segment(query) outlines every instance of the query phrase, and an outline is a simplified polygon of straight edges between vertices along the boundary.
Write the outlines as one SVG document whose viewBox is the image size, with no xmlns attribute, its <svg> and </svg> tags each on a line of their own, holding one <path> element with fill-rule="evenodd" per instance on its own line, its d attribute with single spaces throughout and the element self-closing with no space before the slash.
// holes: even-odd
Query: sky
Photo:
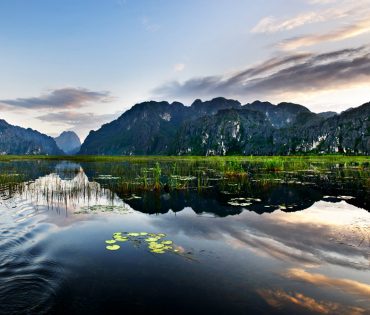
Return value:
<svg viewBox="0 0 370 315">
<path fill-rule="evenodd" d="M 302 104 L 314 112 L 331 111 L 339 112 L 370 101 L 370 0 L 267 0 L 263 1 L 241 0 L 57 0 L 0 0 L 0 118 L 12 124 L 35 129 L 52 136 L 66 130 L 74 130 L 83 140 L 89 132 L 116 118 L 136 103 L 149 100 L 179 101 L 189 106 L 197 98 L 205 100 L 220 96 L 239 100 L 243 104 L 257 100 L 275 103 L 286 101 Z"/>
</svg>

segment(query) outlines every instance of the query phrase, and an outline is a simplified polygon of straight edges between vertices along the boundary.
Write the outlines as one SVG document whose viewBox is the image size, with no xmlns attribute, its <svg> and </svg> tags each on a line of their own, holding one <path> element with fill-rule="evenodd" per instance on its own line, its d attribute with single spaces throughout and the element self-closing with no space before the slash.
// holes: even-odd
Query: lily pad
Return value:
<svg viewBox="0 0 370 315">
<path fill-rule="evenodd" d="M 120 242 L 124 242 L 128 241 L 128 238 L 116 238 L 116 241 Z"/>
<path fill-rule="evenodd" d="M 116 245 L 110 245 L 106 246 L 106 249 L 113 251 L 117 250 L 121 247 L 120 246 L 115 244 Z"/>
<path fill-rule="evenodd" d="M 158 238 L 154 237 L 150 237 L 144 240 L 147 242 L 157 242 L 158 240 Z"/>
<path fill-rule="evenodd" d="M 149 245 L 150 248 L 158 248 L 156 249 L 160 248 L 162 248 L 165 246 L 163 244 L 155 243 L 156 242 L 151 242 Z"/>
<path fill-rule="evenodd" d="M 114 232 L 111 240 L 106 240 L 107 246 L 105 247 L 109 250 L 117 250 L 121 247 L 115 242 L 125 242 L 129 241 L 133 242 L 133 246 L 139 246 L 143 245 L 143 239 L 146 242 L 148 250 L 153 253 L 163 254 L 169 252 L 178 252 L 177 247 L 173 246 L 173 241 L 164 239 L 167 235 L 163 233 L 156 233 L 158 234 L 153 233 L 143 232 Z"/>
<path fill-rule="evenodd" d="M 166 245 L 170 245 L 174 243 L 170 240 L 164 240 L 166 241 L 162 241 L 161 244 Z"/>
<path fill-rule="evenodd" d="M 159 254 L 163 254 L 166 252 L 164 250 L 160 249 L 152 249 L 151 252 Z"/>
<path fill-rule="evenodd" d="M 136 237 L 140 235 L 140 233 L 132 232 L 127 234 L 129 236 L 131 236 Z"/>
</svg>

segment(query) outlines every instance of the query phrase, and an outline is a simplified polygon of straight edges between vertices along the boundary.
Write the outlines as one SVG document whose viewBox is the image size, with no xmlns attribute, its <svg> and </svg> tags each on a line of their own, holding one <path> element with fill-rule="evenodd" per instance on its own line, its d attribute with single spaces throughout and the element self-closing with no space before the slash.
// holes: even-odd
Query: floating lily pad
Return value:
<svg viewBox="0 0 370 315">
<path fill-rule="evenodd" d="M 167 240 L 160 242 L 164 245 L 170 245 L 174 243 L 170 240 Z"/>
<path fill-rule="evenodd" d="M 164 239 L 167 235 L 163 233 L 156 233 L 158 234 L 153 233 L 143 232 L 114 232 L 111 240 L 106 240 L 107 246 L 105 247 L 109 250 L 117 250 L 121 247 L 115 242 L 125 242 L 129 241 L 133 242 L 135 246 L 140 246 L 146 243 L 147 244 L 147 248 L 150 252 L 158 254 L 163 254 L 169 252 L 178 252 L 177 247 L 172 247 L 173 241 Z"/>
<path fill-rule="evenodd" d="M 127 234 L 129 236 L 131 236 L 136 237 L 140 235 L 140 233 L 132 232 Z"/>
<path fill-rule="evenodd" d="M 120 242 L 124 242 L 128 241 L 128 238 L 116 238 L 116 241 Z"/>
<path fill-rule="evenodd" d="M 157 249 L 164 248 L 164 245 L 162 244 L 157 243 L 153 242 L 152 241 L 149 245 L 149 248 Z"/>
<path fill-rule="evenodd" d="M 157 242 L 158 240 L 158 238 L 154 237 L 150 237 L 144 240 L 147 242 Z"/>
<path fill-rule="evenodd" d="M 120 246 L 115 244 L 116 245 L 110 245 L 106 246 L 106 250 L 107 249 L 112 251 L 120 249 Z"/>
</svg>

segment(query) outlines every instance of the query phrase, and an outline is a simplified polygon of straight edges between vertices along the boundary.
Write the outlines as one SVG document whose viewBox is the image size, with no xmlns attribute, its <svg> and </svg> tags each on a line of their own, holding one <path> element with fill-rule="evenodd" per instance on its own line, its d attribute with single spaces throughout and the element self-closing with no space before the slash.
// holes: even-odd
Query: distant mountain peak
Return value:
<svg viewBox="0 0 370 315">
<path fill-rule="evenodd" d="M 77 134 L 73 131 L 63 131 L 58 137 L 54 138 L 55 141 L 57 145 L 64 153 L 69 154 L 75 154 L 79 151 L 81 146 L 81 142 Z"/>
</svg>

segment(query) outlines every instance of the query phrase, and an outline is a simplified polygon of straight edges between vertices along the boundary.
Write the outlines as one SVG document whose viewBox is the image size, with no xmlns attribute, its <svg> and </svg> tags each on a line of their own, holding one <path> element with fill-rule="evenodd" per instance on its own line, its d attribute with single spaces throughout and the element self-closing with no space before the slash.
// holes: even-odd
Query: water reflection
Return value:
<svg viewBox="0 0 370 315">
<path fill-rule="evenodd" d="M 123 192 L 116 186 L 105 183 L 116 174 L 105 172 L 88 176 L 80 164 L 65 162 L 42 166 L 42 171 L 17 183 L 2 184 L 0 212 L 0 302 L 6 313 L 28 313 L 35 314 L 70 313 L 109 314 L 118 304 L 130 313 L 161 314 L 187 314 L 191 312 L 230 314 L 260 313 L 273 314 L 368 314 L 370 307 L 369 251 L 370 247 L 370 214 L 363 205 L 367 198 L 350 191 L 296 183 L 251 184 L 237 193 L 220 186 L 201 190 L 195 189 L 160 191 Z M 191 259 L 184 259 L 178 255 L 155 256 L 139 246 L 125 246 L 121 251 L 109 252 L 105 249 L 105 242 L 115 231 L 147 231 L 151 233 L 164 233 L 187 253 Z M 185 300 L 187 305 L 179 309 Z"/>
<path fill-rule="evenodd" d="M 318 314 L 331 314 L 354 315 L 359 315 L 367 313 L 366 309 L 360 307 L 345 305 L 341 303 L 329 301 L 315 299 L 298 292 L 287 292 L 283 290 L 279 289 L 277 290 L 259 290 L 259 294 L 265 299 L 268 304 L 272 306 L 276 309 L 281 311 L 282 310 L 293 313 L 301 312 L 306 313 L 306 312 Z"/>
<path fill-rule="evenodd" d="M 33 181 L 25 182 L 16 185 L 8 189 L 4 189 L 2 197 L 5 205 L 9 208 L 17 208 L 15 214 L 18 222 L 35 215 L 47 212 L 65 216 L 79 212 L 88 213 L 97 213 L 101 211 L 110 210 L 113 212 L 118 209 L 122 212 L 131 210 L 132 209 L 115 194 L 108 189 L 102 188 L 100 184 L 89 180 L 81 167 L 77 164 L 58 164 L 55 168 L 55 172 L 38 178 Z"/>
<path fill-rule="evenodd" d="M 210 213 L 212 217 L 232 216 L 222 219 L 216 219 L 207 225 L 195 215 L 181 215 L 181 220 L 173 216 L 154 218 L 152 224 L 162 230 L 172 230 L 171 233 L 177 233 L 181 230 L 184 234 L 207 239 L 222 239 L 236 247 L 243 245 L 262 256 L 267 255 L 292 263 L 298 263 L 308 266 L 317 266 L 323 262 L 360 269 L 369 268 L 370 226 L 370 213 L 347 203 L 353 199 L 347 196 L 330 197 L 308 192 L 305 187 L 275 187 L 258 195 L 261 198 L 251 198 L 250 203 L 247 207 L 239 206 L 235 207 L 228 204 L 229 196 L 216 197 L 215 191 L 200 194 L 195 191 L 178 191 L 169 193 L 145 192 L 140 197 L 135 195 L 125 196 L 123 200 L 115 193 L 95 182 L 91 182 L 79 165 L 62 165 L 55 167 L 56 172 L 39 178 L 33 182 L 23 183 L 12 193 L 12 198 L 5 198 L 9 208 L 14 203 L 16 219 L 18 222 L 37 214 L 44 213 L 46 209 L 63 216 L 106 212 L 111 213 L 132 213 L 133 209 L 145 213 L 179 213 L 187 209 L 203 216 Z M 317 201 L 321 196 L 324 200 Z"/>
<path fill-rule="evenodd" d="M 366 211 L 347 204 L 343 201 L 335 204 L 322 201 L 303 211 L 290 213 L 277 211 L 260 215 L 251 211 L 245 211 L 238 216 L 221 219 L 215 219 L 207 224 L 192 215 L 183 215 L 179 221 L 176 217 L 169 216 L 156 220 L 152 223 L 163 229 L 167 227 L 174 233 L 180 231 L 187 235 L 191 234 L 195 237 L 209 239 L 224 239 L 236 248 L 241 247 L 247 247 L 255 253 L 261 256 L 271 256 L 277 259 L 293 264 L 297 263 L 308 266 L 318 266 L 324 262 L 336 265 L 345 266 L 358 269 L 369 269 L 370 227 L 370 214 Z"/>
</svg>

